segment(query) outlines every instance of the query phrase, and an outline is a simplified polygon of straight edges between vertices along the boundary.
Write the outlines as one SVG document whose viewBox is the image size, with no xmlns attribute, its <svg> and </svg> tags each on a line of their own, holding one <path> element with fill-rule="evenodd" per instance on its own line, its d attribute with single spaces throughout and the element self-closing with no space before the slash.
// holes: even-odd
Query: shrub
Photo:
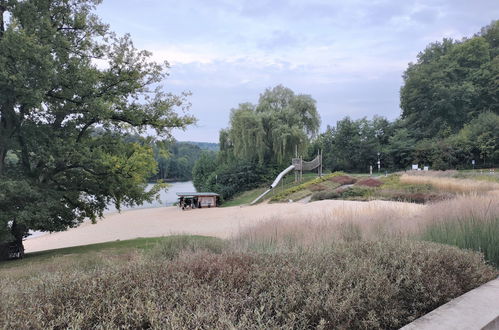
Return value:
<svg viewBox="0 0 499 330">
<path fill-rule="evenodd" d="M 336 190 L 332 190 L 334 191 L 323 191 L 314 193 L 311 198 L 312 201 L 323 200 L 336 199 L 340 198 L 341 194 L 342 193 Z"/>
<path fill-rule="evenodd" d="M 71 271 L 41 274 L 29 280 L 1 279 L 0 327 L 7 328 L 318 328 L 330 329 L 343 328 L 396 329 L 455 297 L 495 277 L 498 273 L 485 264 L 479 254 L 437 244 L 406 241 L 354 242 L 338 244 L 319 250 L 294 250 L 282 253 L 227 252 L 220 254 L 202 252 L 182 254 L 181 258 L 151 261 L 141 260 L 123 265 L 84 273 Z"/>
<path fill-rule="evenodd" d="M 343 175 L 339 176 L 337 176 L 330 179 L 330 181 L 338 183 L 342 185 L 353 184 L 357 181 L 355 178 L 349 176 Z"/>
<path fill-rule="evenodd" d="M 447 177 L 438 177 L 427 174 L 417 174 L 415 173 L 410 175 L 405 174 L 400 177 L 400 181 L 403 183 L 412 184 L 428 184 L 440 190 L 459 193 L 482 192 L 493 190 L 499 190 L 499 183 L 490 181 L 482 181 L 466 179 L 459 179 Z"/>
<path fill-rule="evenodd" d="M 307 189 L 313 192 L 322 191 L 326 190 L 328 188 L 322 184 L 316 184 L 311 186 Z"/>
<path fill-rule="evenodd" d="M 287 200 L 289 196 L 290 195 L 298 191 L 302 190 L 307 189 L 312 186 L 315 185 L 319 184 L 332 178 L 333 177 L 343 175 L 343 173 L 341 172 L 333 172 L 335 173 L 328 174 L 317 178 L 296 186 L 287 189 L 282 192 L 277 194 L 270 199 L 272 201 L 278 201 Z"/>
<path fill-rule="evenodd" d="M 316 201 L 316 200 L 339 199 L 358 199 L 365 200 L 370 198 L 373 194 L 373 190 L 369 188 L 355 186 L 351 187 L 342 189 L 338 189 L 330 191 L 326 191 L 318 192 L 313 194 L 311 200 Z"/>
<path fill-rule="evenodd" d="M 384 184 L 383 183 L 383 182 L 374 178 L 366 178 L 368 179 L 363 179 L 356 182 L 356 185 L 371 187 L 378 187 Z"/>
</svg>

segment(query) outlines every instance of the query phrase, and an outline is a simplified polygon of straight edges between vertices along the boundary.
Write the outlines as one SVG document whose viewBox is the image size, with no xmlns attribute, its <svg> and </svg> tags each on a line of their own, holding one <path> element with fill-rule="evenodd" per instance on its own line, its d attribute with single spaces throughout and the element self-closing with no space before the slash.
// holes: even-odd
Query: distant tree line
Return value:
<svg viewBox="0 0 499 330">
<path fill-rule="evenodd" d="M 187 142 L 171 141 L 165 141 L 156 142 L 153 147 L 154 157 L 157 163 L 157 173 L 148 180 L 152 181 L 156 181 L 160 179 L 166 181 L 185 181 L 192 180 L 192 176 L 193 168 L 196 162 L 203 153 L 206 153 L 207 155 L 216 154 L 214 150 L 218 150 L 218 144 L 210 143 Z"/>
<path fill-rule="evenodd" d="M 193 168 L 193 180 L 197 190 L 210 190 L 221 193 L 224 198 L 229 198 L 237 193 L 271 181 L 277 173 L 289 164 L 295 152 L 312 158 L 322 148 L 325 169 L 361 172 L 367 172 L 371 165 L 376 172 L 378 159 L 383 170 L 392 170 L 408 169 L 413 163 L 439 170 L 470 168 L 474 159 L 476 167 L 494 167 L 499 163 L 499 21 L 494 21 L 474 36 L 458 41 L 447 39 L 431 44 L 417 56 L 417 63 L 410 63 L 403 75 L 404 82 L 400 92 L 401 117 L 392 122 L 378 116 L 353 120 L 347 117 L 328 127 L 324 133 L 317 135 L 320 123 L 314 99 L 307 95 L 297 95 L 290 89 L 280 85 L 264 91 L 256 105 L 245 103 L 232 110 L 229 127 L 220 132 L 220 150 L 218 155 L 202 155 Z"/>
</svg>

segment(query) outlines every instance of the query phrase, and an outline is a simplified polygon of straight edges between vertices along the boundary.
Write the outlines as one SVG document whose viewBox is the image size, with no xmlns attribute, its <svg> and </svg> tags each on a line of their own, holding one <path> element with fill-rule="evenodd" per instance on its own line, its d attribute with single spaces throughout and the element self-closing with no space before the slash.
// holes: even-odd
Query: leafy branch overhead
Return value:
<svg viewBox="0 0 499 330">
<path fill-rule="evenodd" d="M 27 0 L 0 0 L 0 210 L 0 234 L 8 235 L 8 223 L 22 224 L 25 229 L 60 230 L 76 225 L 86 217 L 93 219 L 100 216 L 108 203 L 138 204 L 153 197 L 159 186 L 149 192 L 144 192 L 145 178 L 153 175 L 156 170 L 152 149 L 146 141 L 130 142 L 123 138 L 127 134 L 155 133 L 163 137 L 170 137 L 172 128 L 184 129 L 196 120 L 188 114 L 188 92 L 178 95 L 165 92 L 163 83 L 168 74 L 168 63 L 154 63 L 149 52 L 136 49 L 129 35 L 118 36 L 92 12 L 100 2 L 96 0 L 49 1 Z"/>
</svg>

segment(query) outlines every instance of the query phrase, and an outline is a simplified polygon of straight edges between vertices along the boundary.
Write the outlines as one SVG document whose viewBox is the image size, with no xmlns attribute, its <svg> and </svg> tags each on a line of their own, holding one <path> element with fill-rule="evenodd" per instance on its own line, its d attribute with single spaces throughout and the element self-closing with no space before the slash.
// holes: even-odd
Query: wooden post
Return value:
<svg viewBox="0 0 499 330">
<path fill-rule="evenodd" d="M 319 177 L 322 177 L 322 150 L 320 150 L 319 159 Z"/>
<path fill-rule="evenodd" d="M 303 178 L 303 156 L 301 156 L 300 159 L 300 182 L 302 182 Z"/>
</svg>

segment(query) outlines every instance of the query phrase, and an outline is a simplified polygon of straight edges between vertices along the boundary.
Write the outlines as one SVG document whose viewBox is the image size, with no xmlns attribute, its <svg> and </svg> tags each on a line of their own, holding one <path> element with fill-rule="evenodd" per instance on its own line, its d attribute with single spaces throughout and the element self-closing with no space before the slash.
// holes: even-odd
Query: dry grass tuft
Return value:
<svg viewBox="0 0 499 330">
<path fill-rule="evenodd" d="M 459 179 L 447 177 L 440 177 L 428 175 L 403 174 L 400 178 L 400 182 L 408 184 L 430 184 L 440 190 L 459 193 L 482 192 L 495 190 L 499 190 L 499 183 L 466 179 Z"/>
</svg>

